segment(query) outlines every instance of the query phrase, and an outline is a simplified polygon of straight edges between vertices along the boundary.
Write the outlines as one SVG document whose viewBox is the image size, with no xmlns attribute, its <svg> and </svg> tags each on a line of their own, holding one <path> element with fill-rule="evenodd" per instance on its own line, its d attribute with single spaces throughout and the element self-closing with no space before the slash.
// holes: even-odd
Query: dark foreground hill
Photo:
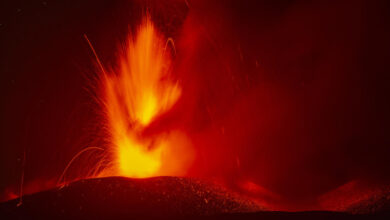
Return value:
<svg viewBox="0 0 390 220">
<path fill-rule="evenodd" d="M 0 219 L 103 219 L 205 219 L 348 219 L 379 218 L 390 217 L 388 212 L 383 211 L 368 215 L 355 215 L 337 212 L 276 212 L 266 211 L 255 203 L 228 192 L 217 186 L 194 179 L 174 177 L 158 177 L 146 179 L 132 179 L 119 177 L 80 180 L 59 188 L 24 196 L 22 205 L 18 206 L 19 200 L 13 200 L 0 204 Z"/>
</svg>

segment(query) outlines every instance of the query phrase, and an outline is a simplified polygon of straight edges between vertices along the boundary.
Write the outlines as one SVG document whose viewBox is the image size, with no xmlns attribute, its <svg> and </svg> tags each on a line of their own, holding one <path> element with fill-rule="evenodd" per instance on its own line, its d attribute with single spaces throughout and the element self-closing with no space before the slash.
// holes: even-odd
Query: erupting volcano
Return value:
<svg viewBox="0 0 390 220">
<path fill-rule="evenodd" d="M 339 1 L 260 0 L 254 1 L 220 0 L 161 0 L 97 1 L 87 0 L 70 2 L 65 0 L 35 1 L 4 0 L 9 2 L 1 5 L 0 22 L 0 219 L 35 219 L 46 215 L 52 219 L 125 218 L 144 219 L 159 218 L 222 219 L 226 218 L 241 219 L 295 219 L 384 217 L 390 214 L 390 163 L 388 81 L 390 43 L 388 1 L 343 0 Z"/>
<path fill-rule="evenodd" d="M 106 73 L 102 68 L 102 105 L 106 118 L 106 126 L 110 141 L 112 157 L 111 167 L 103 171 L 101 175 L 118 175 L 130 177 L 146 177 L 166 175 L 172 175 L 176 176 L 185 174 L 193 159 L 193 152 L 190 141 L 184 132 L 176 130 L 168 130 L 152 135 L 143 135 L 143 131 L 158 117 L 169 111 L 181 96 L 181 88 L 178 81 L 172 73 L 172 60 L 168 43 L 156 29 L 147 15 L 138 29 L 138 33 L 134 36 L 129 36 L 127 47 L 119 61 L 119 70 Z"/>
</svg>

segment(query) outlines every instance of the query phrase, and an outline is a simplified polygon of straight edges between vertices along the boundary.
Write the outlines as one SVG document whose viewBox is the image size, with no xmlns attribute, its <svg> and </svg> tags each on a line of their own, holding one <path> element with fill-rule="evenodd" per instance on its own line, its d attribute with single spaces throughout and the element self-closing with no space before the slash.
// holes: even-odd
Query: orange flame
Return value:
<svg viewBox="0 0 390 220">
<path fill-rule="evenodd" d="M 162 175 L 184 175 L 193 159 L 193 151 L 188 137 L 182 132 L 175 130 L 168 131 L 149 137 L 143 137 L 141 133 L 156 117 L 170 110 L 180 97 L 182 91 L 178 82 L 173 81 L 170 74 L 171 58 L 169 52 L 164 49 L 165 43 L 147 16 L 139 29 L 135 39 L 129 37 L 129 43 L 125 54 L 120 60 L 120 71 L 116 74 L 104 74 L 103 80 L 104 96 L 104 107 L 107 120 L 107 126 L 113 147 L 114 171 L 110 171 L 110 175 L 119 175 L 138 178 Z"/>
</svg>

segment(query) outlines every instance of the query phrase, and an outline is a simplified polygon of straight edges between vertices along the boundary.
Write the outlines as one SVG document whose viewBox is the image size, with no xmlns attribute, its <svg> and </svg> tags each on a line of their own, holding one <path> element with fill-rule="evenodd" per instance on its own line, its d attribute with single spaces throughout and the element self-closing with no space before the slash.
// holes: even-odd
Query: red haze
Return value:
<svg viewBox="0 0 390 220">
<path fill-rule="evenodd" d="M 345 190 L 358 191 L 359 187 L 349 187 L 348 183 L 358 181 L 384 183 L 388 180 L 389 154 L 387 131 L 389 122 L 388 83 L 389 32 L 385 25 L 389 20 L 386 10 L 386 1 L 371 2 L 365 1 L 312 2 L 300 1 L 189 1 L 138 1 L 127 3 L 112 1 L 97 3 L 93 1 L 69 5 L 61 2 L 49 3 L 47 10 L 33 4 L 24 6 L 23 13 L 6 21 L 0 42 L 10 42 L 3 50 L 0 60 L 1 79 L 2 117 L 1 192 L 13 185 L 19 185 L 21 165 L 20 158 L 26 148 L 26 183 L 38 176 L 47 176 L 47 180 L 60 175 L 69 160 L 82 149 L 90 145 L 105 147 L 107 143 L 101 136 L 98 105 L 93 101 L 92 83 L 96 71 L 90 51 L 82 36 L 87 33 L 105 66 L 115 66 L 118 46 L 138 24 L 146 4 L 153 21 L 166 38 L 172 37 L 175 43 L 176 53 L 173 59 L 173 71 L 182 88 L 181 97 L 169 112 L 160 116 L 146 128 L 143 135 L 150 135 L 166 130 L 180 130 L 189 135 L 196 152 L 195 162 L 187 175 L 216 180 L 239 192 L 266 203 L 272 208 L 289 210 L 327 208 L 330 200 L 348 195 L 337 192 Z M 95 153 L 89 152 L 69 171 L 68 180 L 89 173 L 78 167 L 90 168 L 98 159 Z M 18 6 L 10 5 L 11 11 Z"/>
</svg>

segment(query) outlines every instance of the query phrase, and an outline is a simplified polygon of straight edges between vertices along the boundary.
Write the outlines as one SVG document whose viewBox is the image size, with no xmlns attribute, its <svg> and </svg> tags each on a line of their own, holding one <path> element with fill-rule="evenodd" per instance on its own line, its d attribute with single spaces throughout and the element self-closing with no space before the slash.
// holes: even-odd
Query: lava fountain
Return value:
<svg viewBox="0 0 390 220">
<path fill-rule="evenodd" d="M 185 175 L 194 158 L 194 152 L 189 138 L 183 131 L 170 129 L 151 135 L 145 135 L 143 131 L 157 118 L 170 111 L 180 98 L 182 90 L 178 80 L 173 76 L 171 51 L 167 49 L 167 42 L 154 26 L 149 16 L 146 16 L 139 27 L 135 36 L 129 35 L 126 49 L 119 59 L 118 70 L 108 71 L 102 71 L 101 83 L 102 105 L 105 118 L 105 122 L 110 144 L 110 166 L 102 172 L 100 176 L 110 176 L 115 175 L 140 178 L 165 175 L 173 175 L 178 176 Z"/>
</svg>

